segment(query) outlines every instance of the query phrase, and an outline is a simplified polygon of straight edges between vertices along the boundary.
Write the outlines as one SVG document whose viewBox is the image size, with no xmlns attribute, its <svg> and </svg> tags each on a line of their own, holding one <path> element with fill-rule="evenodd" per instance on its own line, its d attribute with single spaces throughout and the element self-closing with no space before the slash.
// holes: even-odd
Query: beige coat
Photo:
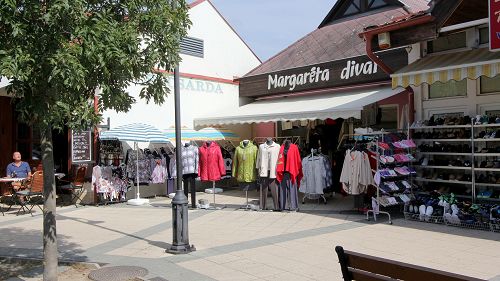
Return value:
<svg viewBox="0 0 500 281">
<path fill-rule="evenodd" d="M 280 145 L 274 142 L 270 145 L 264 143 L 259 146 L 259 149 L 256 163 L 256 167 L 258 170 L 259 176 L 262 177 L 276 178 L 276 167 L 280 150 Z"/>
<path fill-rule="evenodd" d="M 340 182 L 343 183 L 343 189 L 349 194 L 356 195 L 361 194 L 365 192 L 368 185 L 375 185 L 369 161 L 368 154 L 358 151 L 353 151 L 347 150 L 340 178 Z"/>
</svg>

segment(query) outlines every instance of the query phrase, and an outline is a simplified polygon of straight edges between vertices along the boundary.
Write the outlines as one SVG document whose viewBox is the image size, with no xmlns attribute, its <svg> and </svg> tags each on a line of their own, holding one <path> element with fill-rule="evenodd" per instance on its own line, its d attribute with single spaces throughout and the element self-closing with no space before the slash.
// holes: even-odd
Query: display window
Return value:
<svg viewBox="0 0 500 281">
<path fill-rule="evenodd" d="M 479 82 L 480 84 L 479 89 L 480 87 L 480 89 L 479 93 L 483 95 L 484 94 L 499 94 L 500 92 L 500 76 L 492 77 L 494 78 L 484 77 L 485 76 L 481 77 Z"/>
<path fill-rule="evenodd" d="M 436 82 L 429 86 L 429 99 L 445 98 L 458 97 L 463 97 L 467 96 L 467 79 L 460 80 L 462 81 L 457 81 L 451 80 L 445 83 L 440 82 Z"/>
</svg>

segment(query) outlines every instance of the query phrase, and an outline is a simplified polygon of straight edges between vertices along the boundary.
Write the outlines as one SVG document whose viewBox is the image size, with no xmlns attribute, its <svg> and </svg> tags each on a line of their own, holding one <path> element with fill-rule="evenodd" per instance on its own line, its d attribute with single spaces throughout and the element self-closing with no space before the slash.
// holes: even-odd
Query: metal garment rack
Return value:
<svg viewBox="0 0 500 281">
<path fill-rule="evenodd" d="M 304 193 L 304 195 L 302 199 L 302 204 L 305 204 L 305 199 L 314 200 L 318 200 L 318 205 L 320 201 L 319 200 L 321 197 L 323 200 L 324 204 L 327 204 L 327 200 L 324 195 L 325 194 L 320 194 Z M 310 156 L 314 157 L 315 151 L 312 147 Z M 318 155 L 321 155 L 319 152 Z M 316 197 L 318 198 L 315 198 Z"/>
<path fill-rule="evenodd" d="M 371 137 L 373 138 L 380 135 L 380 134 L 384 132 L 379 132 L 375 133 L 357 134 L 344 134 L 341 139 L 337 147 L 337 151 L 339 150 L 342 145 L 348 138 L 359 137 Z M 339 211 L 339 213 L 343 214 L 344 213 L 350 213 L 361 214 L 362 212 L 358 209 L 356 209 L 356 205 L 353 209 Z M 358 141 L 356 138 L 355 142 L 355 146 L 356 145 Z M 363 138 L 361 141 L 365 141 Z M 361 196 L 359 195 L 354 195 L 357 196 Z"/>
</svg>

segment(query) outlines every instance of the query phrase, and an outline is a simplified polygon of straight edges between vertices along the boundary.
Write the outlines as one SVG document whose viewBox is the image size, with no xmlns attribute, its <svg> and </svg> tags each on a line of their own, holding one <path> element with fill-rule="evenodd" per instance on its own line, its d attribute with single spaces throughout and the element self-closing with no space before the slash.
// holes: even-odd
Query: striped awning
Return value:
<svg viewBox="0 0 500 281">
<path fill-rule="evenodd" d="M 229 141 L 239 141 L 240 137 L 236 134 L 230 130 L 226 129 L 216 128 L 204 128 L 200 130 L 196 130 L 188 128 L 181 128 L 181 139 L 184 141 L 209 141 L 207 140 L 216 141 L 226 140 Z M 175 139 L 175 131 L 174 127 L 169 129 L 165 130 L 164 129 L 166 137 L 170 139 Z"/>
<path fill-rule="evenodd" d="M 460 52 L 438 55 L 430 55 L 415 62 L 403 68 L 391 75 L 393 89 L 400 87 L 405 88 L 409 86 L 419 86 L 424 83 L 431 85 L 436 82 L 447 82 L 451 80 L 460 81 L 467 78 L 475 80 L 482 76 L 490 77 L 494 77 L 500 74 L 500 52 L 491 52 L 486 48 L 477 49 Z"/>
</svg>

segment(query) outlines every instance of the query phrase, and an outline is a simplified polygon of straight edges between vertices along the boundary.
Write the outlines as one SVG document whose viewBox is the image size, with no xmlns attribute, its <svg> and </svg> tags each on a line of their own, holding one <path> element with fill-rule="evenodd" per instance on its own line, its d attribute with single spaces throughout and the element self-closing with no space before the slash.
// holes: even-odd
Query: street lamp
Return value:
<svg viewBox="0 0 500 281">
<path fill-rule="evenodd" d="M 194 246 L 189 244 L 188 227 L 188 201 L 182 189 L 182 164 L 181 153 L 182 149 L 181 136 L 180 98 L 179 65 L 174 68 L 174 87 L 175 119 L 176 166 L 177 177 L 176 184 L 176 193 L 172 201 L 172 219 L 173 241 L 170 248 L 166 249 L 166 253 L 177 254 L 185 254 L 195 250 Z M 177 5 L 177 0 L 173 0 L 173 8 L 175 9 Z"/>
</svg>

